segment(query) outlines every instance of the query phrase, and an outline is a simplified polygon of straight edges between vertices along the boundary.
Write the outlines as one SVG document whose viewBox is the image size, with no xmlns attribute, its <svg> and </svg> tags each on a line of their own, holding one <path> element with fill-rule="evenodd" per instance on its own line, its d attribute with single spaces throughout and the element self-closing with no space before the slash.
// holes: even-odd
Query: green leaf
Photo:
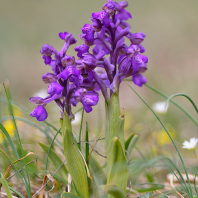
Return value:
<svg viewBox="0 0 198 198">
<path fill-rule="evenodd" d="M 102 197 L 102 195 L 101 190 L 100 192 L 98 188 L 101 184 L 102 185 L 106 184 L 106 175 L 101 166 L 93 155 L 91 155 L 89 162 L 89 166 L 90 172 L 92 176 L 93 180 L 93 186 L 91 190 L 90 194 L 92 193 L 95 197 Z M 99 195 L 100 193 L 100 196 Z"/>
<path fill-rule="evenodd" d="M 125 151 L 126 149 L 129 155 L 130 155 L 130 154 L 132 150 L 135 146 L 140 136 L 139 134 L 133 133 L 132 133 L 130 137 L 126 140 L 125 145 Z"/>
<path fill-rule="evenodd" d="M 116 184 L 120 186 L 124 191 L 125 193 L 127 184 L 128 176 L 127 161 L 120 141 L 119 138 L 115 137 L 112 141 L 111 144 L 110 149 L 108 154 L 109 158 L 107 166 L 107 183 L 110 184 Z"/>
<path fill-rule="evenodd" d="M 25 198 L 21 193 L 10 187 L 9 188 L 9 189 L 20 197 L 23 198 Z"/>
<path fill-rule="evenodd" d="M 114 137 L 118 137 L 121 143 L 123 149 L 125 147 L 124 144 L 124 122 L 125 120 L 124 109 L 122 113 L 118 118 L 118 120 L 115 126 L 114 125 L 113 134 L 111 134 L 111 139 L 110 139 L 111 141 Z"/>
<path fill-rule="evenodd" d="M 61 164 L 64 163 L 62 161 L 59 157 L 54 151 L 55 150 L 50 149 L 49 156 L 50 159 L 54 165 L 57 170 L 59 168 L 61 166 L 61 167 L 59 170 L 58 172 L 60 175 L 64 180 L 66 183 L 68 180 L 68 172 L 65 166 L 66 165 L 62 165 L 62 167 Z M 50 147 L 42 143 L 39 143 L 39 144 L 47 155 L 49 149 L 49 148 Z"/>
<path fill-rule="evenodd" d="M 12 198 L 12 194 L 11 193 L 8 185 L 7 182 L 4 177 L 0 169 L 0 182 L 3 186 L 5 191 L 8 198 Z"/>
<path fill-rule="evenodd" d="M 65 112 L 63 115 L 63 121 L 61 118 L 61 123 L 63 142 L 63 146 L 64 152 L 66 159 L 68 170 L 68 171 L 70 174 L 77 190 L 79 196 L 82 197 L 82 195 L 87 198 L 89 197 L 88 192 L 88 184 L 87 175 L 85 167 L 85 163 L 82 155 L 78 149 L 78 146 L 73 134 L 70 120 L 67 114 Z M 81 192 L 82 194 L 81 196 L 80 194 Z"/>
<path fill-rule="evenodd" d="M 61 194 L 61 198 L 80 198 L 80 197 L 72 193 L 66 192 L 65 192 Z"/>
<path fill-rule="evenodd" d="M 105 194 L 109 194 L 116 198 L 126 198 L 126 194 L 120 186 L 115 184 L 108 184 L 106 185 L 100 186 L 101 189 L 105 191 Z"/>
</svg>

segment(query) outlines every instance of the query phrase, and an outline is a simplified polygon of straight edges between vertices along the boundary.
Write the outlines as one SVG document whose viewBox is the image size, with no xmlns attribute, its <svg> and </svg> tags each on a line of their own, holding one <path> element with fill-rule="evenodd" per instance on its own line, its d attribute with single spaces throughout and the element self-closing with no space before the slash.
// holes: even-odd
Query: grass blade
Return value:
<svg viewBox="0 0 198 198">
<path fill-rule="evenodd" d="M 193 121 L 196 126 L 198 126 L 198 121 L 194 119 L 192 115 L 185 109 L 176 102 L 174 100 L 170 99 L 170 103 L 171 102 L 176 106 L 182 111 Z M 147 84 L 144 84 L 144 85 L 160 95 L 165 98 L 167 99 L 170 98 L 158 90 Z"/>
<path fill-rule="evenodd" d="M 20 156 L 19 157 L 18 152 L 14 154 L 17 154 L 17 159 L 24 157 L 23 149 L 22 146 L 18 130 L 14 116 L 11 104 L 9 98 L 9 96 L 4 83 L 3 82 L 3 86 L 7 97 L 8 102 L 11 115 L 13 119 L 14 125 L 16 130 L 17 138 L 19 142 L 19 146 L 22 156 Z M 21 164 L 21 162 L 19 162 L 20 167 L 22 171 L 23 176 L 26 189 L 28 196 L 29 197 L 31 197 L 30 189 L 30 185 L 28 173 L 26 169 L 25 167 L 25 169 L 27 174 L 27 178 L 26 180 L 26 176 L 23 170 L 23 168 Z M 4 130 L 5 133 L 5 131 L 7 132 L 3 126 Z M 24 161 L 26 165 L 25 158 L 24 160 Z M 15 148 L 14 146 L 13 148 Z M 28 182 L 27 180 L 28 178 Z"/>
<path fill-rule="evenodd" d="M 89 168 L 89 163 L 88 159 L 89 155 L 89 144 L 85 144 L 85 159 L 87 163 L 87 164 Z M 88 142 L 89 142 L 89 133 L 88 124 L 86 121 L 86 130 L 85 141 Z"/>
<path fill-rule="evenodd" d="M 64 180 L 66 183 L 68 179 L 68 172 L 65 166 L 66 165 L 62 165 L 63 162 L 62 161 L 56 153 L 51 148 L 46 145 L 42 143 L 39 143 L 39 144 L 42 148 L 47 155 L 48 153 L 48 155 L 55 167 L 57 170 L 60 166 L 59 173 L 60 175 Z"/>
<path fill-rule="evenodd" d="M 10 190 L 16 194 L 21 198 L 25 198 L 21 193 L 10 187 L 9 188 Z"/>
<path fill-rule="evenodd" d="M 183 96 L 187 98 L 191 103 L 198 114 L 198 109 L 196 105 L 192 99 L 187 95 L 183 93 L 176 93 L 178 94 L 174 94 L 167 99 L 167 100 L 166 102 L 167 106 L 171 99 L 173 99 L 175 97 L 179 96 Z"/>
<path fill-rule="evenodd" d="M 128 85 L 136 94 L 143 102 L 151 111 L 160 123 L 164 129 L 171 140 L 177 152 L 183 166 L 187 179 L 189 186 L 190 186 L 190 182 L 186 168 L 184 162 L 180 153 L 176 145 L 168 131 L 160 119 L 157 115 L 152 109 L 140 95 L 127 83 Z M 193 197 L 192 191 L 191 187 L 189 187 L 190 192 L 190 196 Z"/>
<path fill-rule="evenodd" d="M 81 138 L 82 126 L 84 114 L 84 108 L 83 108 L 81 120 L 81 122 L 79 134 L 79 142 L 78 147 L 81 152 Z"/>
<path fill-rule="evenodd" d="M 139 134 L 132 133 L 132 135 L 126 140 L 125 145 L 125 149 L 128 153 L 129 157 L 132 150 L 135 146 L 140 136 Z"/>
<path fill-rule="evenodd" d="M 8 185 L 0 169 L 0 182 L 3 186 L 5 191 L 8 198 L 12 198 L 12 194 L 11 193 Z"/>
<path fill-rule="evenodd" d="M 51 142 L 47 152 L 46 165 L 45 170 L 45 174 L 47 174 L 47 171 L 48 159 L 51 148 L 57 136 L 60 131 L 60 128 L 55 135 L 52 141 Z"/>
</svg>

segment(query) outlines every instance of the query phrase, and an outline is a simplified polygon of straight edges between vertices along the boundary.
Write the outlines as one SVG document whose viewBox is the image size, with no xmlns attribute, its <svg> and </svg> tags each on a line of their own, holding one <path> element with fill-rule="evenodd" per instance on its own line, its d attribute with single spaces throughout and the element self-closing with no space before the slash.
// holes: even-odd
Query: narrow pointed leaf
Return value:
<svg viewBox="0 0 198 198">
<path fill-rule="evenodd" d="M 69 180 L 68 179 L 68 172 L 65 166 L 66 165 L 64 165 L 61 166 L 62 163 L 63 163 L 59 156 L 53 151 L 55 150 L 50 149 L 49 156 L 50 159 L 54 165 L 57 170 L 60 166 L 62 167 L 60 168 L 58 172 L 60 175 L 64 180 L 65 181 Z M 49 148 L 50 147 L 42 143 L 39 143 L 39 144 L 47 155 L 49 149 Z"/>
<path fill-rule="evenodd" d="M 129 156 L 132 150 L 135 146 L 140 136 L 141 135 L 137 134 L 134 133 L 126 140 L 125 145 L 125 150 L 128 152 Z"/>
<path fill-rule="evenodd" d="M 96 158 L 92 157 L 94 156 L 92 154 L 89 161 L 89 168 L 93 178 L 93 186 L 91 190 L 93 195 L 95 195 L 97 197 L 102 197 L 101 191 L 99 191 L 99 186 L 102 185 L 106 184 L 106 175 L 103 170 L 101 166 L 96 159 Z"/>
<path fill-rule="evenodd" d="M 111 141 L 114 137 L 118 137 L 121 143 L 123 149 L 124 147 L 125 149 L 124 142 L 124 122 L 125 120 L 124 109 L 122 113 L 119 117 L 117 123 L 114 127 L 113 134 L 111 134 Z"/>
<path fill-rule="evenodd" d="M 75 186 L 80 193 L 78 193 L 78 194 L 81 198 L 83 194 L 84 197 L 87 198 L 89 197 L 88 192 L 88 183 L 86 170 L 84 161 L 80 152 L 79 152 L 77 143 L 72 132 L 72 129 L 70 120 L 67 114 L 65 112 L 63 115 L 63 120 L 61 119 L 62 134 L 63 140 L 63 146 L 64 152 L 66 159 L 68 170 L 68 171 L 70 174 L 75 185 Z M 82 195 L 81 196 L 80 194 L 82 193 Z"/>
<path fill-rule="evenodd" d="M 105 191 L 105 194 L 109 194 L 116 198 L 126 198 L 126 194 L 120 186 L 115 184 L 108 184 L 106 185 L 100 186 L 101 189 Z"/>
<path fill-rule="evenodd" d="M 108 154 L 109 158 L 107 166 L 107 184 L 116 184 L 120 186 L 123 190 L 125 193 L 127 184 L 128 177 L 127 162 L 126 158 L 124 154 L 124 150 L 123 149 L 120 141 L 119 138 L 115 137 L 112 141 L 111 144 L 110 149 Z"/>
<path fill-rule="evenodd" d="M 8 198 L 12 198 L 12 195 L 10 191 L 9 187 L 6 180 L 5 179 L 0 169 L 0 184 L 2 184 Z"/>
</svg>

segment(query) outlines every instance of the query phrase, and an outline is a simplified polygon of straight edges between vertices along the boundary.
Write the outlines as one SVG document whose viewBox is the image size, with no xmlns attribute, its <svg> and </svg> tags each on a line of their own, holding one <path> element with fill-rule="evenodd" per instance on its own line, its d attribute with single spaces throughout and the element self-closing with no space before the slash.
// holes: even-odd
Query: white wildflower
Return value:
<svg viewBox="0 0 198 198">
<path fill-rule="evenodd" d="M 162 114 L 167 112 L 168 106 L 169 105 L 165 103 L 167 102 L 157 102 L 152 105 L 154 110 L 158 113 L 162 113 Z"/>
<path fill-rule="evenodd" d="M 186 141 L 184 141 L 182 148 L 191 149 L 189 150 L 194 150 L 198 141 L 198 139 L 194 137 L 190 139 L 190 142 Z"/>
</svg>

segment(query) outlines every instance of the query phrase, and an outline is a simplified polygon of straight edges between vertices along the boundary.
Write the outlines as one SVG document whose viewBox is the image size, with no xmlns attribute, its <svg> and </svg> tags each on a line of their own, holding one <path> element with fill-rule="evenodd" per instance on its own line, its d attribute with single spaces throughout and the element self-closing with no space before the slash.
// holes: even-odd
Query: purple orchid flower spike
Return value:
<svg viewBox="0 0 198 198">
<path fill-rule="evenodd" d="M 107 0 L 109 1 L 102 6 L 102 11 L 92 13 L 90 20 L 91 20 L 92 24 L 85 24 L 82 28 L 82 34 L 79 35 L 80 39 L 84 41 L 84 44 L 78 45 L 75 49 L 78 58 L 76 61 L 74 56 L 67 55 L 67 51 L 70 46 L 78 41 L 69 32 L 59 32 L 59 38 L 65 42 L 59 53 L 54 47 L 47 44 L 44 44 L 40 52 L 42 54 L 45 64 L 50 66 L 52 70 L 52 73 L 47 73 L 42 76 L 43 82 L 49 84 L 48 89 L 49 96 L 45 98 L 35 97 L 30 98 L 30 101 L 38 106 L 31 114 L 31 116 L 35 117 L 40 121 L 47 119 L 47 113 L 44 106 L 53 101 L 61 108 L 61 116 L 65 110 L 71 119 L 73 116 L 71 108 L 71 104 L 75 106 L 80 102 L 81 102 L 87 113 L 92 111 L 92 106 L 94 106 L 98 103 L 99 97 L 98 91 L 101 91 L 107 103 L 108 103 L 112 94 L 119 91 L 120 84 L 124 78 L 131 77 L 134 84 L 141 87 L 148 80 L 142 75 L 147 69 L 148 58 L 141 54 L 146 51 L 142 44 L 146 36 L 143 32 L 132 33 L 130 30 L 130 25 L 126 21 L 132 17 L 130 13 L 125 9 L 129 4 L 125 1 L 116 2 L 113 0 Z M 125 38 L 130 40 L 131 44 L 128 46 L 125 42 Z M 88 49 L 93 45 L 92 52 Z"/>
</svg>

